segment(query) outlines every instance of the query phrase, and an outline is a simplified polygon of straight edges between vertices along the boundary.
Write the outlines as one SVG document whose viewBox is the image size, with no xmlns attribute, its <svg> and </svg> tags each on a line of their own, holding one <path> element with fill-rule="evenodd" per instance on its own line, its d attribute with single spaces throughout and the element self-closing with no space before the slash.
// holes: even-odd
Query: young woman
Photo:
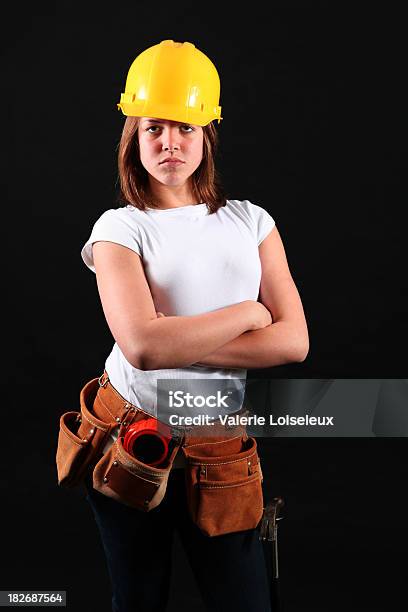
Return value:
<svg viewBox="0 0 408 612">
<path fill-rule="evenodd" d="M 210 60 L 190 43 L 164 41 L 141 54 L 132 65 L 120 107 L 127 116 L 119 147 L 119 174 L 123 207 L 105 211 L 95 224 L 81 255 L 95 275 L 105 317 L 116 343 L 106 362 L 102 386 L 108 385 L 123 400 L 153 415 L 157 413 L 156 386 L 157 379 L 198 379 L 245 380 L 247 368 L 264 368 L 304 360 L 308 351 L 308 334 L 301 301 L 290 273 L 280 235 L 269 212 L 251 202 L 225 199 L 214 165 L 217 137 L 214 119 L 220 119 L 218 74 Z M 183 456 L 179 452 L 171 470 L 163 502 L 144 514 L 94 490 L 91 475 L 86 478 L 87 496 L 102 537 L 112 584 L 114 612 L 165 611 L 169 591 L 172 535 L 177 528 L 208 611 L 263 612 L 270 610 L 268 587 L 262 548 L 256 528 L 209 538 L 198 529 L 187 512 Z"/>
</svg>

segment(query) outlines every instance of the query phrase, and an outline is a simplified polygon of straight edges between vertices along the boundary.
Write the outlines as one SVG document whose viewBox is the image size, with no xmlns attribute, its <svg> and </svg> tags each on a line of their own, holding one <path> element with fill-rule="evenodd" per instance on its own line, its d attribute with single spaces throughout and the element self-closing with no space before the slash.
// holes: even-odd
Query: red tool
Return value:
<svg viewBox="0 0 408 612">
<path fill-rule="evenodd" d="M 157 466 L 164 462 L 168 454 L 169 444 L 171 437 L 170 428 L 152 417 L 134 423 L 129 426 L 124 437 L 123 445 L 126 451 L 137 459 L 146 464 L 152 466 Z"/>
</svg>

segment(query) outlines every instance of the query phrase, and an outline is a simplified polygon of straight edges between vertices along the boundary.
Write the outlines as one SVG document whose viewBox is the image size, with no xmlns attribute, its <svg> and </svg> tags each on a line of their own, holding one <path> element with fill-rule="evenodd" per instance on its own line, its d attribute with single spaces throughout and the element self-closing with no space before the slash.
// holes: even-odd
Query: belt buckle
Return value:
<svg viewBox="0 0 408 612">
<path fill-rule="evenodd" d="M 107 384 L 109 381 L 109 377 L 107 374 L 106 381 L 105 379 L 102 383 L 102 380 L 105 375 L 105 373 L 103 373 L 98 379 L 98 383 L 100 387 L 105 388 Z"/>
</svg>

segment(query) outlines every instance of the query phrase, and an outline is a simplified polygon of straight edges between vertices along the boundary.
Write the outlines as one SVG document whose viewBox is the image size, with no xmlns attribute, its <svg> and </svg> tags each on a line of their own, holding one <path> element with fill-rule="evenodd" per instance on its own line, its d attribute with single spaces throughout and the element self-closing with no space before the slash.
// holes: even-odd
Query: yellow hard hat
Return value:
<svg viewBox="0 0 408 612">
<path fill-rule="evenodd" d="M 219 105 L 220 89 L 220 81 L 218 73 L 214 65 L 207 56 L 200 51 L 190 42 L 175 42 L 171 40 L 164 40 L 139 54 L 130 67 L 127 77 L 125 89 L 117 106 L 127 116 L 145 116 L 171 120 L 205 126 L 215 119 L 221 120 L 221 109 Z"/>
</svg>

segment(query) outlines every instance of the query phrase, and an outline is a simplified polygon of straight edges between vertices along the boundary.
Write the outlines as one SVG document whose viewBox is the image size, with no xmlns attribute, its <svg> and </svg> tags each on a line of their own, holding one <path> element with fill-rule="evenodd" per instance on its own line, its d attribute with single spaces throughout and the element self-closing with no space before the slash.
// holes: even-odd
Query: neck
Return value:
<svg viewBox="0 0 408 612">
<path fill-rule="evenodd" d="M 152 180 L 153 177 L 150 177 L 150 190 L 155 208 L 164 209 L 177 208 L 200 203 L 194 195 L 191 186 L 187 180 L 183 185 L 173 186 L 164 185 L 156 180 Z"/>
</svg>

